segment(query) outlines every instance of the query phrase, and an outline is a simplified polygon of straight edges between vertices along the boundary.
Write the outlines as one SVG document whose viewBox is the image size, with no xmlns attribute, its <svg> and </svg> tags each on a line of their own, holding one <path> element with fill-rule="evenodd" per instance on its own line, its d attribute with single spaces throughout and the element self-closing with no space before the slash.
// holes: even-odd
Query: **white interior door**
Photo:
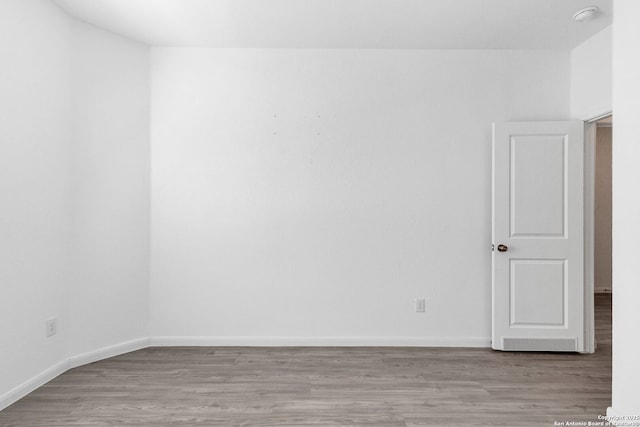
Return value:
<svg viewBox="0 0 640 427">
<path fill-rule="evenodd" d="M 493 298 L 492 347 L 497 350 L 516 351 L 584 351 L 584 226 L 583 189 L 584 123 L 573 122 L 515 122 L 494 124 L 493 141 L 493 231 L 492 274 Z"/>
</svg>

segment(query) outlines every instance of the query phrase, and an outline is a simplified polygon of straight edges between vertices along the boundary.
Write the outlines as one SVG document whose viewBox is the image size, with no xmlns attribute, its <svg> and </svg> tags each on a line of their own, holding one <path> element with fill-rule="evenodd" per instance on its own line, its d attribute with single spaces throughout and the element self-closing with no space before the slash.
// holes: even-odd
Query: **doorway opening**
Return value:
<svg viewBox="0 0 640 427">
<path fill-rule="evenodd" d="M 594 290 L 596 294 L 603 294 L 612 293 L 612 279 L 611 271 L 612 253 L 611 249 L 612 239 L 612 157 L 612 117 L 611 115 L 595 122 L 596 126 L 594 189 Z"/>
<path fill-rule="evenodd" d="M 596 343 L 611 345 L 611 310 L 613 286 L 612 277 L 612 146 L 613 116 L 609 115 L 594 122 L 595 126 L 594 168 L 593 185 L 593 271 L 595 327 Z"/>
</svg>

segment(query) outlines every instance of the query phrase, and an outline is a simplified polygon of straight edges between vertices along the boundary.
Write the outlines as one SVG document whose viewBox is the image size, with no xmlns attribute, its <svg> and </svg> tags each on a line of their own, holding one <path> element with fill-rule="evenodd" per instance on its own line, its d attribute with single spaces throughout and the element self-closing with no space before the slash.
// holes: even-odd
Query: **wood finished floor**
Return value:
<svg viewBox="0 0 640 427">
<path fill-rule="evenodd" d="M 539 353 L 506 353 L 483 349 L 421 348 L 248 348 L 244 347 L 188 348 L 149 348 L 70 370 L 0 413 L 0 426 L 194 426 L 355 426 L 553 426 L 555 421 L 596 421 L 610 403 L 611 365 L 611 296 L 596 295 L 596 330 L 598 349 L 594 355 Z"/>
</svg>

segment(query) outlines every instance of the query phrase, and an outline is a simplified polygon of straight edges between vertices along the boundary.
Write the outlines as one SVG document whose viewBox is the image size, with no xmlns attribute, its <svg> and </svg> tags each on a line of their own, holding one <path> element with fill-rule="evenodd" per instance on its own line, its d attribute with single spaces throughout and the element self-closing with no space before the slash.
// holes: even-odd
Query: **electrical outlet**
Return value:
<svg viewBox="0 0 640 427">
<path fill-rule="evenodd" d="M 425 298 L 415 299 L 415 312 L 420 313 L 424 313 L 425 311 Z"/>
<path fill-rule="evenodd" d="M 46 331 L 46 337 L 50 337 L 56 334 L 57 332 L 57 317 L 49 318 L 46 322 L 46 328 L 45 333 Z"/>
</svg>

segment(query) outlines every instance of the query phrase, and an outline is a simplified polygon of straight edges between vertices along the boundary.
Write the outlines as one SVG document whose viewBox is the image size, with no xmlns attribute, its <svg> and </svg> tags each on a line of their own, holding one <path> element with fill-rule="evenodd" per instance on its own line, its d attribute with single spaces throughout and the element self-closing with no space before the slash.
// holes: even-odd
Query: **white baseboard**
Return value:
<svg viewBox="0 0 640 427">
<path fill-rule="evenodd" d="M 597 293 L 612 293 L 612 289 L 611 285 L 600 285 L 596 284 L 594 287 L 594 292 Z"/>
<path fill-rule="evenodd" d="M 126 353 L 143 349 L 149 346 L 149 338 L 145 337 L 102 348 L 97 350 L 84 353 L 79 355 L 73 356 L 68 359 L 69 369 L 87 364 Z"/>
<path fill-rule="evenodd" d="M 393 347 L 477 347 L 490 348 L 490 338 L 469 337 L 463 338 L 408 337 L 330 337 L 325 336 L 313 337 L 259 336 L 156 336 L 149 339 L 149 346 L 245 346 L 286 347 L 292 346 L 307 347 L 321 346 L 334 347 L 361 347 L 370 346 Z"/>
<path fill-rule="evenodd" d="M 611 419 L 614 419 L 616 416 L 616 414 L 613 408 L 614 407 L 607 407 L 606 412 L 606 416 Z M 610 423 L 613 425 L 616 425 L 612 423 Z"/>
<path fill-rule="evenodd" d="M 634 427 L 640 426 L 640 414 L 625 414 L 621 412 L 617 411 L 612 407 L 608 407 L 606 413 L 607 419 L 611 425 L 615 426 Z"/>
<path fill-rule="evenodd" d="M 70 369 L 107 358 L 148 347 L 148 337 L 134 340 L 121 343 L 67 358 L 49 368 L 22 384 L 16 387 L 0 396 L 0 411 L 7 407 L 38 388 L 62 374 Z"/>
<path fill-rule="evenodd" d="M 65 372 L 69 369 L 68 359 L 65 359 L 25 382 L 12 389 L 0 396 L 0 410 L 2 410 L 43 385 Z"/>
</svg>

